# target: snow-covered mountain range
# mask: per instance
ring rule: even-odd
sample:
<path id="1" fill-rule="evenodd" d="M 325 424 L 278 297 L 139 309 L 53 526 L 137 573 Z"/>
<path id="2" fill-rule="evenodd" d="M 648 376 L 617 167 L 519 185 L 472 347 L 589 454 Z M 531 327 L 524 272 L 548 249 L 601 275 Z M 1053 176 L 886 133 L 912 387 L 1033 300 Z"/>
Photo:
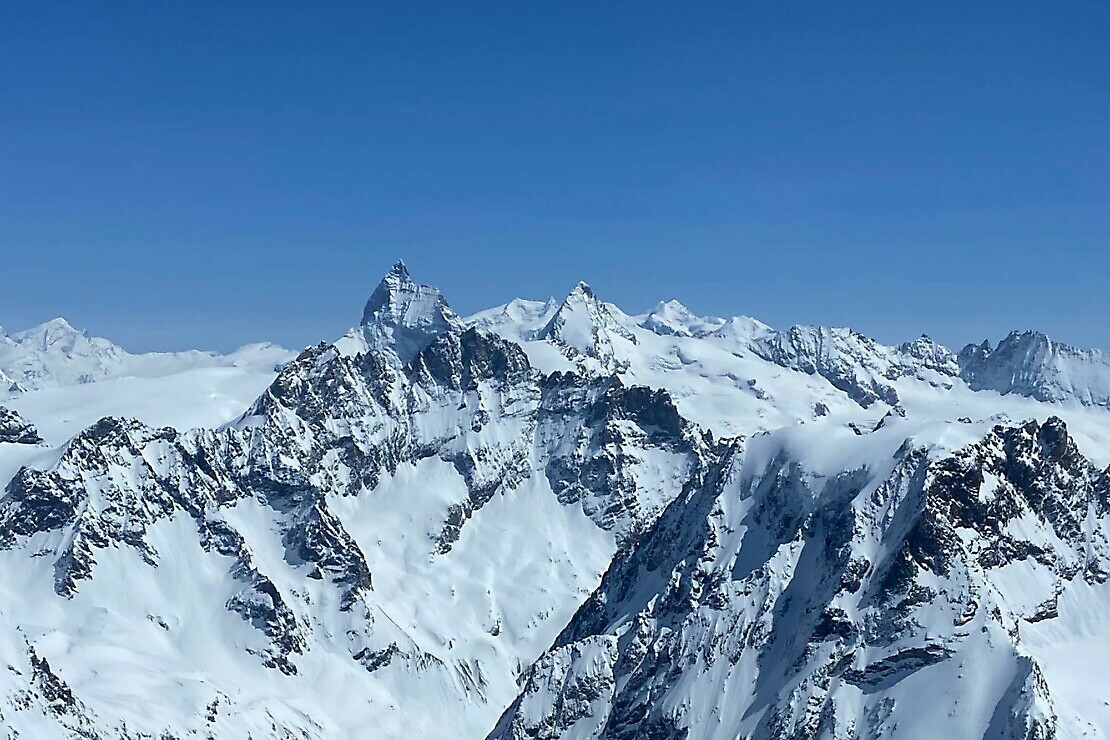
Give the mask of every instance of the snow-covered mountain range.
<path id="1" fill-rule="evenodd" d="M 295 355 L 265 344 L 228 354 L 132 355 L 56 321 L 0 340 L 0 486 L 0 725 L 11 737 L 550 738 L 1060 738 L 1110 736 L 1109 685 L 1097 667 L 1110 657 L 1110 358 L 1027 332 L 953 352 L 925 337 L 890 347 L 849 329 L 799 326 L 776 330 L 754 319 L 699 317 L 672 300 L 643 315 L 627 314 L 580 283 L 561 301 L 516 301 L 465 317 L 398 263 L 371 294 L 358 327 Z"/>
<path id="2" fill-rule="evenodd" d="M 35 419 L 43 436 L 57 445 L 106 415 L 136 417 L 155 425 L 182 428 L 216 426 L 234 419 L 274 380 L 281 365 L 297 354 L 270 343 L 251 344 L 225 355 L 203 351 L 133 354 L 103 338 L 90 336 L 59 318 L 10 336 L 0 329 L 0 403 Z"/>
<path id="3" fill-rule="evenodd" d="M 4 391 L 9 394 L 88 383 L 112 378 L 131 377 L 155 378 L 194 369 L 216 367 L 245 367 L 271 369 L 292 357 L 291 352 L 272 344 L 262 343 L 247 345 L 227 355 L 196 350 L 183 352 L 134 354 L 127 352 L 107 339 L 91 336 L 74 328 L 65 319 L 57 318 L 32 328 L 9 335 L 0 328 L 0 373 L 9 386 Z"/>

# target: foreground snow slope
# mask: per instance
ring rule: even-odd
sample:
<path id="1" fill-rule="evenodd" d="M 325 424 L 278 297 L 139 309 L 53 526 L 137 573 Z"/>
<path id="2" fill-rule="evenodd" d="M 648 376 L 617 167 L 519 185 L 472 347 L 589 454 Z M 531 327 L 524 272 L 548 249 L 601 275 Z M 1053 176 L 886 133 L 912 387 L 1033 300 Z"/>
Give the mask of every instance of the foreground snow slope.
<path id="1" fill-rule="evenodd" d="M 1110 712 L 1085 665 L 1108 655 L 1110 643 L 1102 610 L 1109 596 L 1110 471 L 1097 469 L 1082 456 L 1059 419 L 991 429 L 982 440 L 953 451 L 933 441 L 949 432 L 901 420 L 869 435 L 798 428 L 753 439 L 746 452 L 730 452 L 704 486 L 677 499 L 637 547 L 614 562 L 600 587 L 529 675 L 523 692 L 498 725 L 492 738 L 879 738 L 1030 738 L 1103 736 L 1110 731 Z"/>
<path id="2" fill-rule="evenodd" d="M 665 394 L 624 386 L 618 379 L 540 375 L 515 345 L 477 331 L 452 327 L 405 364 L 389 349 L 351 355 L 324 344 L 297 357 L 240 420 L 225 429 L 183 433 L 107 418 L 75 437 L 45 472 L 25 467 L 10 483 L 0 510 L 6 651 L 18 659 L 4 721 L 25 732 L 38 732 L 50 691 L 42 682 L 64 682 L 73 700 L 49 716 L 52 729 L 90 727 L 109 733 L 215 732 L 230 737 L 288 732 L 309 737 L 359 736 L 371 725 L 384 737 L 483 736 L 517 691 L 515 679 L 547 646 L 594 587 L 619 545 L 632 543 L 703 465 L 709 450 L 701 432 L 680 417 Z"/>
<path id="3" fill-rule="evenodd" d="M 1021 337 L 954 353 L 924 337 L 890 348 L 849 329 L 800 326 L 778 331 L 751 318 L 698 317 L 672 300 L 643 315 L 626 314 L 580 283 L 563 301 L 517 301 L 463 319 L 398 262 L 372 293 L 357 327 L 292 359 L 261 350 L 258 362 L 217 358 L 121 360 L 110 348 L 55 327 L 19 341 L 43 382 L 0 401 L 0 659 L 0 726 L 28 737 L 186 737 L 577 738 L 1081 737 L 1110 733 L 1101 675 L 1084 667 L 1109 655 L 1106 527 L 1110 427 L 1104 355 Z"/>

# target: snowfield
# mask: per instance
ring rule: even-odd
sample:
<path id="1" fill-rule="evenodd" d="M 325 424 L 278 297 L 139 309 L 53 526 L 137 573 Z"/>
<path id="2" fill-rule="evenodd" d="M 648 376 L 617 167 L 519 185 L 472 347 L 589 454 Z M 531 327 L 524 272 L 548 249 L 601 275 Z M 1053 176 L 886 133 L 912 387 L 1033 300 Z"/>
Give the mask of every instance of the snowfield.
<path id="1" fill-rule="evenodd" d="M 1104 352 L 1076 350 L 1029 331 L 954 352 L 923 336 L 892 348 L 844 327 L 772 328 L 750 317 L 698 317 L 673 300 L 630 315 L 579 283 L 563 300 L 518 300 L 464 318 L 398 263 L 373 291 L 357 328 L 296 355 L 271 345 L 252 345 L 225 356 L 200 352 L 134 355 L 59 321 L 0 338 L 0 704 L 0 725 L 11 738 L 668 738 L 730 740 L 737 738 L 1084 738 L 1110 736 L 1110 683 L 1098 669 L 1110 655 L 1110 365 Z"/>

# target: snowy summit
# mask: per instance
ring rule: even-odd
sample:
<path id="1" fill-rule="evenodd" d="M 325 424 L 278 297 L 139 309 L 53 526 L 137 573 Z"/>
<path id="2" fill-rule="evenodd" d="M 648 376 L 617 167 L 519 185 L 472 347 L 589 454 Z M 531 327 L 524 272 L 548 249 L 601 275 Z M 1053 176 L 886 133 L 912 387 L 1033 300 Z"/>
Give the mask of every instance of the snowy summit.
<path id="1" fill-rule="evenodd" d="M 0 659 L 0 726 L 21 737 L 576 738 L 1078 738 L 1110 735 L 1110 716 L 1097 667 L 1110 658 L 1110 366 L 1102 352 L 1076 350 L 1029 331 L 954 352 L 924 336 L 891 347 L 844 326 L 770 327 L 750 317 L 701 317 L 674 300 L 629 314 L 579 282 L 562 300 L 516 300 L 463 318 L 399 261 L 374 288 L 356 325 L 298 353 L 256 344 L 231 353 L 132 354 L 58 320 L 0 339 Z"/>

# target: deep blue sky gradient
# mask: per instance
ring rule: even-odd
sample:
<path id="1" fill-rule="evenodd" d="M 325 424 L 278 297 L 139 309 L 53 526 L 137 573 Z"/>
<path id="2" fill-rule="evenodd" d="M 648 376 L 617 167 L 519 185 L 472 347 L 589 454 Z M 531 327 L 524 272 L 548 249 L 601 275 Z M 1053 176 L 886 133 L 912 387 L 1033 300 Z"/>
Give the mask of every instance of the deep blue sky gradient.
<path id="1" fill-rule="evenodd" d="M 134 350 L 230 347 L 267 338 L 293 347 L 336 336 L 359 318 L 363 301 L 395 259 L 403 256 L 417 279 L 439 285 L 461 313 L 522 297 L 562 295 L 580 278 L 629 311 L 674 297 L 701 313 L 752 315 L 779 327 L 797 322 L 850 325 L 891 343 L 925 332 L 953 346 L 1030 326 L 1081 346 L 1110 346 L 1110 3 L 1061 3 L 166 3 L 5 3 L 0 20 L 0 323 L 10 332 L 58 315 Z"/>

